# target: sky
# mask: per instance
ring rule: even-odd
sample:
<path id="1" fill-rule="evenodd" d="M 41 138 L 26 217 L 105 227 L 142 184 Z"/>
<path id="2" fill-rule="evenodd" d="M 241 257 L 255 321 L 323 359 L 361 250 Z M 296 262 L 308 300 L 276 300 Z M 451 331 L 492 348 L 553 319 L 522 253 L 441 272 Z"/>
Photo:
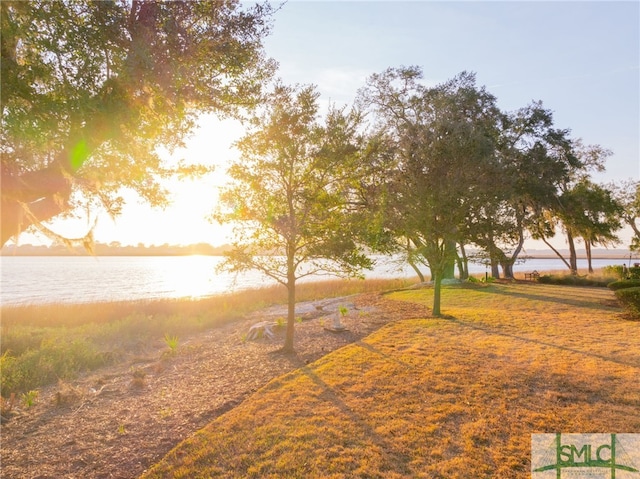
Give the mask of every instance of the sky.
<path id="1" fill-rule="evenodd" d="M 570 129 L 574 138 L 582 138 L 585 144 L 597 144 L 614 151 L 606 165 L 606 173 L 593 176 L 597 181 L 604 182 L 629 178 L 640 179 L 640 2 L 475 1 L 471 2 L 395 1 L 314 1 L 290 0 L 276 13 L 273 31 L 265 43 L 267 55 L 279 62 L 278 76 L 287 84 L 316 84 L 324 104 L 350 105 L 368 76 L 391 67 L 417 65 L 423 69 L 425 82 L 436 85 L 464 71 L 476 72 L 477 85 L 483 85 L 496 96 L 500 109 L 511 112 L 538 100 L 554 112 L 555 126 Z M 95 236 L 96 241 L 129 244 L 185 244 L 203 242 L 219 245 L 230 240 L 230 229 L 208 222 L 205 217 L 214 210 L 218 190 L 225 182 L 224 172 L 229 161 L 239 156 L 230 145 L 242 135 L 242 127 L 230 121 L 223 122 L 204 116 L 184 149 L 174 155 L 216 166 L 215 173 L 201 181 L 187 181 L 171 185 L 173 205 L 165 210 L 152 209 L 129 197 L 123 214 L 114 221 L 99 215 Z M 86 222 L 58 226 L 67 234 L 80 234 L 86 227 Z M 35 242 L 25 235 L 19 242 Z"/>

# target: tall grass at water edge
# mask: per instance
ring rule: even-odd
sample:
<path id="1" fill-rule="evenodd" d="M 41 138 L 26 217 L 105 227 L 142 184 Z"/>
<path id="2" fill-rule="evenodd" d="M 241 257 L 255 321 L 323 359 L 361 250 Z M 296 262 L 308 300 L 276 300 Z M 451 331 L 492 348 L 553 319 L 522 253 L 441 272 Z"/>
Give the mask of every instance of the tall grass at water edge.
<path id="1" fill-rule="evenodd" d="M 141 301 L 74 304 L 54 304 L 7 306 L 1 308 L 0 363 L 0 394 L 6 398 L 12 393 L 20 394 L 60 380 L 72 379 L 80 373 L 129 359 L 163 343 L 164 337 L 182 338 L 238 319 L 249 313 L 271 305 L 285 303 L 287 299 L 286 289 L 280 285 L 199 299 L 172 299 Z M 413 282 L 405 280 L 384 279 L 358 281 L 338 280 L 297 284 L 296 295 L 298 301 L 308 301 L 339 296 L 401 288 Z"/>

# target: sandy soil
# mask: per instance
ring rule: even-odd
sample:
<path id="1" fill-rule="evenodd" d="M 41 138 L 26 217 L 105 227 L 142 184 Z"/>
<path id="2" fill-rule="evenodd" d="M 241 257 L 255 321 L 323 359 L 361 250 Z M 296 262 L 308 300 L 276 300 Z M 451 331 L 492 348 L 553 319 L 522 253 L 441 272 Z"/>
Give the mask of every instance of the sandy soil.
<path id="1" fill-rule="evenodd" d="M 263 321 L 272 321 L 287 314 L 284 307 L 270 308 L 228 325 L 182 340 L 176 354 L 169 354 L 165 343 L 151 345 L 137 357 L 117 366 L 107 368 L 69 383 L 63 383 L 41 390 L 36 405 L 27 410 L 15 410 L 10 420 L 1 426 L 1 474 L 3 478 L 135 478 L 155 463 L 182 440 L 240 403 L 272 379 L 297 368 L 347 344 L 360 340 L 389 321 L 428 316 L 430 311 L 414 304 L 390 301 L 377 293 L 298 304 L 296 313 L 304 319 L 296 325 L 296 353 L 287 355 L 278 352 L 283 342 L 283 328 L 274 328 L 275 338 L 243 341 L 251 325 Z M 340 306 L 350 309 L 342 323 L 348 330 L 339 333 L 328 331 Z"/>

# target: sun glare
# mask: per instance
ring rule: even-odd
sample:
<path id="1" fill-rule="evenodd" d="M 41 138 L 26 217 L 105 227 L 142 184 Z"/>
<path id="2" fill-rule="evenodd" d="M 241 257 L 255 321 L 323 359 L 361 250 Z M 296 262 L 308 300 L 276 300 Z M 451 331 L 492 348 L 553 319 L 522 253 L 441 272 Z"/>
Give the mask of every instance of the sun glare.
<path id="1" fill-rule="evenodd" d="M 170 205 L 164 209 L 152 207 L 144 203 L 133 193 L 123 192 L 125 203 L 121 215 L 113 219 L 105 213 L 92 213 L 79 219 L 59 219 L 52 222 L 50 226 L 56 233 L 69 238 L 80 237 L 86 234 L 97 218 L 94 236 L 96 242 L 105 243 L 118 242 L 124 245 L 185 245 L 203 243 L 219 246 L 231 242 L 231 227 L 212 223 L 208 218 L 216 207 L 220 189 L 227 181 L 226 171 L 230 162 L 239 155 L 232 145 L 245 132 L 239 123 L 231 120 L 220 120 L 211 115 L 201 117 L 198 127 L 185 143 L 185 147 L 176 150 L 171 154 L 164 152 L 160 153 L 170 165 L 182 160 L 189 164 L 200 164 L 213 167 L 214 171 L 201 178 L 171 179 L 165 185 L 170 193 Z M 21 244 L 40 244 L 50 242 L 40 234 L 23 233 L 17 242 Z"/>

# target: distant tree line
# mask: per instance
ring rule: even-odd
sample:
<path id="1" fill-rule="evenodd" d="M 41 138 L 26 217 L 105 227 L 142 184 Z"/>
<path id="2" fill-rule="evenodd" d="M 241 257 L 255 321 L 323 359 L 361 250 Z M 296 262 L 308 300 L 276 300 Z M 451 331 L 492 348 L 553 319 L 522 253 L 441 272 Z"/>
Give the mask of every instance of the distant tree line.
<path id="1" fill-rule="evenodd" d="M 171 245 L 167 244 L 146 246 L 142 243 L 136 246 L 122 245 L 118 242 L 104 243 L 96 242 L 92 247 L 92 253 L 98 256 L 174 256 L 197 255 L 209 255 L 220 256 L 229 250 L 229 246 L 213 246 L 207 243 L 201 243 L 189 245 Z M 61 243 L 55 243 L 49 246 L 25 244 L 21 245 L 8 245 L 2 248 L 1 256 L 62 256 L 87 255 L 85 248 L 78 246 L 71 246 Z"/>

